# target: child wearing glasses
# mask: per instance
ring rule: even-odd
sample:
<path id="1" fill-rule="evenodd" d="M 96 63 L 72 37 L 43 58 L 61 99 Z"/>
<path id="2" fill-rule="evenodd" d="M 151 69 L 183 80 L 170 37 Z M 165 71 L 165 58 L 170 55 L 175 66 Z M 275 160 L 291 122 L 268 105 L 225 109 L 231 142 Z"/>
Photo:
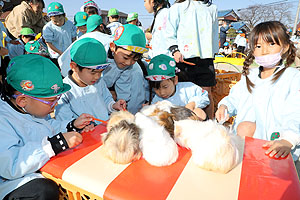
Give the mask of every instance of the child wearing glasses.
<path id="1" fill-rule="evenodd" d="M 84 129 L 86 131 L 92 130 L 93 126 L 87 126 L 91 121 L 93 116 L 85 114 L 70 122 L 66 121 L 60 122 L 53 119 L 48 121 L 45 120 L 49 113 L 53 112 L 60 95 L 70 90 L 70 86 L 63 83 L 60 73 L 57 67 L 48 59 L 38 55 L 29 54 L 18 56 L 12 59 L 3 76 L 1 87 L 0 114 L 0 174 L 0 199 L 28 199 L 34 197 L 38 199 L 58 199 L 59 190 L 56 184 L 52 181 L 44 178 L 41 174 L 37 172 L 50 158 L 67 149 L 72 148 L 81 143 L 83 137 L 75 130 Z"/>

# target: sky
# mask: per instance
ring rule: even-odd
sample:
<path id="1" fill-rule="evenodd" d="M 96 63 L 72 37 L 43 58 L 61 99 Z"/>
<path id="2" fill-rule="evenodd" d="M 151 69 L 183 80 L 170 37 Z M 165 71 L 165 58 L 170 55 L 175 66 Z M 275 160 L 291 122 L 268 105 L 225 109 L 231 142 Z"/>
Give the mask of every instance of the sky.
<path id="1" fill-rule="evenodd" d="M 138 12 L 139 16 L 139 20 L 141 21 L 144 28 L 148 28 L 151 24 L 153 19 L 153 14 L 149 14 L 144 7 L 144 0 L 94 0 L 102 10 L 108 10 L 111 8 L 116 8 L 120 11 L 125 13 L 134 12 Z M 293 19 L 296 12 L 297 6 L 297 0 L 212 0 L 214 4 L 216 4 L 219 10 L 223 10 L 232 9 L 236 10 L 246 8 L 251 5 L 260 4 L 267 4 L 277 2 L 287 2 L 292 3 L 293 6 L 291 10 Z M 86 0 L 44 0 L 46 7 L 52 2 L 55 1 L 62 3 L 64 7 L 66 13 L 69 19 L 70 17 L 72 21 L 74 14 L 80 10 L 80 8 Z M 169 0 L 170 3 L 173 4 L 175 0 Z"/>

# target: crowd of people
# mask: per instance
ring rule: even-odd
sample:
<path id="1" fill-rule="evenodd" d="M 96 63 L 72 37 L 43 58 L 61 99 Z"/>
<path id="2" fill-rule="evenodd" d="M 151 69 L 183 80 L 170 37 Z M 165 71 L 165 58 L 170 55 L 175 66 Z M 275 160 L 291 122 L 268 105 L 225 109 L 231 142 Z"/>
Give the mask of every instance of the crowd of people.
<path id="1" fill-rule="evenodd" d="M 225 22 L 220 29 L 220 43 L 221 47 L 219 51 L 219 33 L 217 7 L 210 0 L 178 0 L 171 6 L 168 0 L 144 0 L 145 9 L 154 15 L 153 23 L 146 31 L 142 28 L 136 12 L 129 13 L 125 25 L 119 23 L 119 9 L 111 8 L 108 12 L 108 24 L 103 22 L 100 7 L 92 0 L 86 1 L 74 16 L 74 23 L 67 19 L 62 3 L 52 2 L 46 6 L 43 0 L 24 0 L 21 4 L 15 7 L 5 20 L 6 28 L 0 22 L 0 29 L 7 34 L 5 48 L 1 43 L 0 54 L 2 58 L 1 66 L 0 135 L 0 197 L 6 200 L 23 198 L 42 199 L 58 199 L 58 189 L 55 183 L 42 177 L 37 171 L 52 157 L 69 148 L 75 147 L 82 142 L 81 132 L 91 131 L 99 122 L 93 119 L 97 118 L 106 121 L 112 112 L 127 110 L 135 115 L 146 104 L 152 104 L 165 99 L 176 105 L 184 106 L 192 111 L 202 120 L 215 119 L 220 121 L 236 115 L 236 119 L 233 125 L 233 131 L 238 135 L 268 140 L 266 153 L 271 157 L 285 157 L 291 152 L 297 167 L 300 153 L 300 71 L 291 67 L 296 57 L 296 49 L 285 27 L 279 22 L 275 21 L 259 23 L 249 34 L 247 42 L 245 29 L 240 30 L 232 45 L 226 41 L 226 32 L 231 26 Z M 231 90 L 229 95 L 219 102 L 218 108 L 213 108 L 212 87 L 216 85 L 214 58 L 218 52 L 227 55 L 231 55 L 236 52 L 247 54 L 243 68 L 242 78 Z M 46 22 L 41 12 L 45 6 L 50 21 Z M 258 64 L 259 68 L 249 69 L 254 60 Z M 54 118 L 49 113 L 54 113 Z"/>

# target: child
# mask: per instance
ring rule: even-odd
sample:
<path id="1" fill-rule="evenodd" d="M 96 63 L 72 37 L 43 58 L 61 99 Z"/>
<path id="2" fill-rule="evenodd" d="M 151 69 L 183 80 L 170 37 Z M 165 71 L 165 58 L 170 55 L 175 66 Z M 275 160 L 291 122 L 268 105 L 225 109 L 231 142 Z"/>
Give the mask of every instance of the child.
<path id="1" fill-rule="evenodd" d="M 54 109 L 61 94 L 65 93 L 70 89 L 69 85 L 63 83 L 59 70 L 50 60 L 38 55 L 21 55 L 11 60 L 2 81 L 1 89 L 0 112 L 0 164 L 0 199 L 41 199 L 58 199 L 59 190 L 56 184 L 52 181 L 44 178 L 38 171 L 50 158 L 67 149 L 75 147 L 82 141 L 82 137 L 79 133 L 74 131 L 84 127 L 92 121 L 92 116 L 85 114 L 70 123 L 64 121 L 59 123 L 55 119 L 48 122 L 44 119 Z M 87 131 L 92 129 L 84 129 Z"/>
<path id="2" fill-rule="evenodd" d="M 122 25 L 119 21 L 119 11 L 115 8 L 111 8 L 108 13 L 109 25 L 108 23 L 107 28 L 109 28 L 112 36 L 113 35 L 114 35 L 115 30 L 120 26 L 122 26 Z"/>
<path id="3" fill-rule="evenodd" d="M 227 42 L 225 42 L 223 46 L 224 46 L 223 50 L 222 48 L 220 48 L 219 53 L 223 54 L 225 57 L 232 54 L 232 50 L 229 43 Z"/>
<path id="4" fill-rule="evenodd" d="M 82 11 L 86 12 L 89 16 L 94 15 L 101 15 L 101 10 L 97 4 L 93 1 L 91 0 L 89 0 L 83 3 L 85 4 L 81 7 L 81 11 Z"/>
<path id="5" fill-rule="evenodd" d="M 38 41 L 33 40 L 26 43 L 25 48 L 25 54 L 35 54 L 43 56 L 43 57 L 50 58 L 49 52 L 48 51 L 46 47 Z"/>
<path id="6" fill-rule="evenodd" d="M 300 145 L 300 135 L 299 131 L 300 123 L 300 73 L 297 69 L 289 67 L 294 61 L 296 50 L 287 33 L 284 25 L 277 21 L 269 21 L 258 24 L 250 33 L 249 44 L 249 54 L 244 62 L 243 75 L 242 79 L 231 89 L 230 94 L 219 102 L 219 108 L 216 113 L 217 120 L 223 119 L 225 110 L 228 111 L 229 116 L 237 115 L 235 120 L 234 129 L 242 122 L 247 121 L 246 126 L 251 127 L 250 129 L 255 131 L 246 135 L 256 138 L 267 140 L 272 140 L 275 135 L 280 137 L 273 141 L 265 143 L 264 147 L 268 147 L 265 153 L 272 157 L 278 158 L 287 156 L 292 151 L 293 160 L 298 160 L 300 152 L 299 143 Z M 249 66 L 255 61 L 260 67 L 249 70 Z"/>
<path id="7" fill-rule="evenodd" d="M 114 60 L 110 60 L 111 66 L 105 69 L 103 78 L 109 88 L 114 87 L 118 99 L 122 99 L 126 100 L 127 104 L 127 108 L 130 113 L 135 113 L 141 109 L 146 100 L 146 80 L 144 79 L 143 72 L 140 66 L 135 62 L 141 59 L 143 53 L 147 52 L 146 45 L 145 33 L 135 25 L 128 24 L 118 27 L 115 32 L 114 41 L 110 43 L 109 58 Z"/>
<path id="8" fill-rule="evenodd" d="M 128 24 L 130 24 L 137 25 L 138 23 L 138 13 L 136 12 L 132 12 L 128 14 L 126 22 L 127 20 Z"/>
<path id="9" fill-rule="evenodd" d="M 16 45 L 12 44 L 8 44 L 8 46 L 9 54 L 8 54 L 10 59 L 11 59 L 17 56 L 22 55 L 25 53 L 25 44 L 30 41 L 35 39 L 35 35 L 36 35 L 31 28 L 22 28 L 22 31 L 21 29 L 19 39 L 16 40 L 20 43 Z"/>
<path id="10" fill-rule="evenodd" d="M 87 26 L 86 26 L 87 24 L 88 14 L 84 12 L 77 12 L 74 17 L 74 24 L 77 28 L 77 38 L 81 37 L 81 36 L 87 32 Z"/>
<path id="11" fill-rule="evenodd" d="M 76 38 L 76 29 L 72 22 L 71 22 L 65 18 L 65 13 L 62 4 L 61 4 L 57 2 L 54 2 L 50 3 L 47 10 L 48 12 L 48 16 L 50 16 L 51 21 L 46 24 L 43 29 L 43 36 L 48 47 L 48 48 L 51 58 L 57 59 L 68 47 Z"/>
<path id="12" fill-rule="evenodd" d="M 168 7 L 170 7 L 168 0 L 144 0 L 144 5 L 148 13 L 154 13 L 154 19 L 151 26 L 150 31 L 152 34 L 150 45 L 153 48 L 149 50 L 148 54 L 151 58 L 155 56 L 160 54 L 164 54 L 169 55 L 168 47 L 165 40 L 166 36 L 166 25 L 168 21 L 169 12 Z"/>
<path id="13" fill-rule="evenodd" d="M 178 0 L 169 10 L 169 23 L 167 23 L 166 33 L 167 37 L 166 39 L 169 49 L 175 60 L 179 69 L 181 70 L 181 74 L 185 74 L 186 79 L 179 79 L 179 81 L 184 81 L 193 82 L 208 92 L 210 103 L 208 107 L 205 110 L 209 118 L 212 119 L 214 114 L 213 101 L 211 88 L 216 84 L 214 64 L 213 62 L 214 56 L 218 51 L 218 26 L 217 7 L 208 0 Z M 185 63 L 185 60 L 194 64 L 190 65 Z"/>
<path id="14" fill-rule="evenodd" d="M 110 42 L 112 42 L 114 38 L 110 35 L 109 35 L 102 33 L 103 29 L 103 25 L 102 27 L 103 22 L 102 17 L 98 15 L 93 15 L 87 18 L 87 33 L 82 36 L 77 40 L 80 40 L 86 38 L 93 38 L 97 40 L 103 44 L 106 50 L 107 51 L 108 51 Z M 59 67 L 60 65 L 62 75 L 65 77 L 68 75 L 68 72 L 70 68 L 71 59 L 70 56 L 70 49 L 71 49 L 74 42 L 64 51 L 64 52 L 58 59 Z"/>
<path id="15" fill-rule="evenodd" d="M 234 42 L 237 46 L 237 52 L 244 54 L 247 44 L 246 36 L 246 32 L 243 28 L 242 30 L 239 30 L 238 33 L 239 33 L 236 37 L 234 41 Z M 241 57 L 241 55 L 237 55 L 240 57 Z"/>
<path id="16" fill-rule="evenodd" d="M 113 99 L 104 81 L 100 78 L 103 70 L 110 65 L 107 62 L 107 55 L 103 45 L 98 41 L 92 38 L 86 38 L 76 41 L 70 51 L 72 62 L 71 60 L 70 66 L 71 70 L 68 75 L 63 81 L 71 86 L 71 90 L 67 93 L 63 95 L 55 112 L 56 118 L 60 120 L 70 120 L 86 112 L 95 116 L 95 117 L 105 121 L 109 119 L 109 114 L 114 111 L 118 110 L 122 110 L 126 108 L 126 102 L 121 99 L 116 102 Z"/>
<path id="17" fill-rule="evenodd" d="M 154 103 L 159 101 L 166 100 L 170 101 L 174 105 L 184 106 L 189 109 L 196 113 L 200 119 L 204 120 L 208 117 L 202 109 L 202 108 L 206 107 L 209 103 L 208 93 L 197 85 L 190 82 L 178 82 L 178 78 L 175 74 L 176 63 L 174 59 L 166 55 L 160 54 L 162 55 L 155 56 L 150 62 L 147 68 L 148 76 L 146 77 L 149 81 L 150 88 L 150 92 L 153 88 L 156 94 L 152 101 L 152 103 L 150 98 L 149 104 Z"/>

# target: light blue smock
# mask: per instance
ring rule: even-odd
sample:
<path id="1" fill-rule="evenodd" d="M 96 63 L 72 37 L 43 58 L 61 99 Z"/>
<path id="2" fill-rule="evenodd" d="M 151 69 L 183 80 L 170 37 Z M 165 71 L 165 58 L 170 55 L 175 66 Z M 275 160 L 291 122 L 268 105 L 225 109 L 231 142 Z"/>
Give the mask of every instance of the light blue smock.
<path id="1" fill-rule="evenodd" d="M 56 119 L 61 120 L 66 120 L 70 121 L 78 117 L 84 113 L 90 114 L 99 119 L 104 120 L 109 120 L 109 113 L 113 111 L 112 106 L 115 102 L 104 81 L 100 78 L 94 85 L 90 85 L 85 87 L 80 87 L 67 76 L 64 78 L 63 82 L 68 84 L 72 87 L 68 92 L 64 93 L 58 103 L 55 109 L 55 113 Z"/>
<path id="2" fill-rule="evenodd" d="M 209 58 L 214 58 L 214 54 L 218 53 L 218 48 L 219 36 L 218 38 L 219 29 L 218 24 L 217 9 L 216 5 L 213 4 L 209 6 L 200 1 L 183 1 L 185 2 L 173 4 L 169 10 L 169 23 L 167 23 L 166 34 L 167 38 L 166 38 L 168 47 L 175 45 L 177 45 L 184 58 L 188 58 L 199 57 L 202 59 Z"/>
<path id="3" fill-rule="evenodd" d="M 285 71 L 275 83 L 272 82 L 273 75 L 265 79 L 258 78 L 259 68 L 252 69 L 248 77 L 255 86 L 251 94 L 247 91 L 246 81 L 244 77 L 231 89 L 230 94 L 219 102 L 219 107 L 222 103 L 228 107 L 228 112 L 231 116 L 237 114 L 234 126 L 235 131 L 238 124 L 243 121 L 252 121 L 256 123 L 256 130 L 253 137 L 256 138 L 270 141 L 272 132 L 280 132 L 280 139 L 284 139 L 290 142 L 293 146 L 292 156 L 294 160 L 297 160 L 300 154 L 300 77 L 300 73 L 296 68 L 289 67 Z M 281 66 L 276 72 L 277 72 L 283 67 Z"/>
<path id="4" fill-rule="evenodd" d="M 23 55 L 25 52 L 25 46 L 24 42 L 20 39 L 15 40 L 17 41 L 21 44 L 16 44 L 18 45 L 8 43 L 7 46 L 9 52 L 8 54 L 10 59 L 11 59 L 17 56 Z"/>
<path id="5" fill-rule="evenodd" d="M 143 73 L 138 63 L 136 63 L 124 69 L 120 69 L 113 60 L 110 59 L 109 61 L 111 65 L 103 71 L 103 79 L 108 87 L 112 87 L 114 85 L 118 100 L 123 98 L 127 104 L 127 110 L 134 114 L 140 110 L 147 99 L 146 82 L 144 78 Z"/>
<path id="6" fill-rule="evenodd" d="M 198 108 L 205 108 L 210 102 L 208 96 L 208 92 L 197 85 L 191 82 L 179 82 L 176 86 L 176 90 L 174 95 L 166 99 L 162 98 L 157 95 L 155 95 L 154 99 L 153 97 L 152 104 L 157 102 L 160 101 L 167 100 L 171 102 L 172 104 L 180 106 L 184 106 L 189 103 L 191 102 L 195 102 L 195 107 Z"/>
<path id="7" fill-rule="evenodd" d="M 51 124 L 46 121 L 45 119 L 37 118 L 29 114 L 23 114 L 15 110 L 7 103 L 1 100 L 0 101 L 0 156 L 0 199 L 2 199 L 10 192 L 28 182 L 36 178 L 42 178 L 43 176 L 37 172 L 50 158 L 50 157 L 43 148 L 43 140 L 47 140 L 47 136 L 51 137 L 60 132 L 66 132 L 66 127 L 67 123 L 66 121 L 58 123 L 56 120 L 51 120 Z"/>
<path id="8" fill-rule="evenodd" d="M 58 59 L 59 67 L 60 65 L 62 75 L 65 77 L 68 75 L 68 71 L 70 70 L 70 65 L 71 61 L 70 50 L 72 46 L 75 42 L 84 38 L 93 38 L 97 40 L 103 44 L 105 48 L 106 52 L 108 51 L 110 42 L 112 42 L 114 38 L 110 35 L 105 34 L 100 32 L 94 31 L 96 32 L 92 32 L 86 33 L 71 44 L 63 53 Z"/>
<path id="9" fill-rule="evenodd" d="M 111 33 L 111 35 L 114 35 L 116 29 L 120 26 L 121 26 L 123 25 L 119 22 L 113 22 L 109 23 L 106 27 L 110 29 Z"/>
<path id="10" fill-rule="evenodd" d="M 59 50 L 63 52 L 72 44 L 72 39 L 76 39 L 77 34 L 76 32 L 76 28 L 72 22 L 68 20 L 67 20 L 63 26 L 57 26 L 50 21 L 43 28 L 43 38 L 44 38 L 46 42 L 50 42 L 51 43 Z M 52 49 L 48 48 L 51 58 L 58 58 L 59 54 L 53 51 Z"/>

